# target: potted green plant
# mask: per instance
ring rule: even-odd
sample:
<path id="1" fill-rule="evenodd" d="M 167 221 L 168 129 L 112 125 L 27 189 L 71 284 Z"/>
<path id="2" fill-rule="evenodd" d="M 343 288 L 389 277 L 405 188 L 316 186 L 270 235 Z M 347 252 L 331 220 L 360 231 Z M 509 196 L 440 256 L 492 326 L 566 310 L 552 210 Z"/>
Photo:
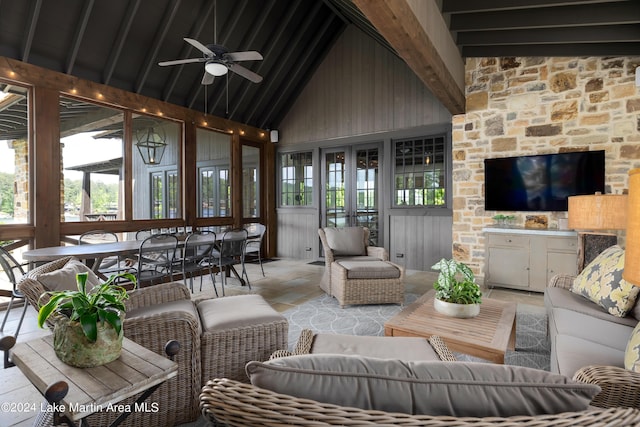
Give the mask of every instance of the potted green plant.
<path id="1" fill-rule="evenodd" d="M 479 314 L 482 294 L 479 286 L 475 281 L 475 276 L 472 270 L 465 264 L 452 259 L 442 259 L 431 268 L 440 272 L 434 286 L 435 291 L 434 304 L 434 308 L 440 313 L 460 318 L 474 317 Z"/>
<path id="2" fill-rule="evenodd" d="M 114 274 L 104 283 L 87 291 L 88 272 L 76 274 L 77 290 L 54 291 L 45 293 L 51 298 L 41 307 L 38 314 L 38 326 L 43 327 L 45 322 L 52 316 L 54 326 L 53 333 L 54 349 L 58 357 L 67 364 L 78 367 L 93 367 L 111 362 L 120 356 L 123 336 L 122 325 L 125 313 L 125 300 L 129 297 L 126 289 L 114 283 L 117 278 L 125 278 L 135 285 L 136 277 L 129 273 Z"/>

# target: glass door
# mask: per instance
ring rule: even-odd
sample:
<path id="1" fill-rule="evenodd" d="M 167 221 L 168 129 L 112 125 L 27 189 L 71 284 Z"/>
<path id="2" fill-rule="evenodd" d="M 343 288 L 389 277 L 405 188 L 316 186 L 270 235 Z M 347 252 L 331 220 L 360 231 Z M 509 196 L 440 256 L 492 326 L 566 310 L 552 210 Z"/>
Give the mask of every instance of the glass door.
<path id="1" fill-rule="evenodd" d="M 365 147 L 346 147 L 323 151 L 323 202 L 321 223 L 323 227 L 334 227 L 363 226 L 370 228 L 370 245 L 378 246 L 379 242 L 379 206 L 378 202 L 379 170 L 379 146 L 369 146 Z"/>

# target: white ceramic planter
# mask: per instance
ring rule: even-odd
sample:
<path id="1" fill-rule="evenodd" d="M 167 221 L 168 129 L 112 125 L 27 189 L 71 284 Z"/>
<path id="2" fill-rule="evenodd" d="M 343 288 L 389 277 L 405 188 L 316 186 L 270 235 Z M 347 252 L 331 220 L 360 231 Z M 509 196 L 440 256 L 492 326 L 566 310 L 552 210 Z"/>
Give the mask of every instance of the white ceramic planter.
<path id="1" fill-rule="evenodd" d="M 463 304 L 451 303 L 437 299 L 434 299 L 434 309 L 439 313 L 449 316 L 459 318 L 470 318 L 474 317 L 478 315 L 480 311 L 480 304 Z"/>

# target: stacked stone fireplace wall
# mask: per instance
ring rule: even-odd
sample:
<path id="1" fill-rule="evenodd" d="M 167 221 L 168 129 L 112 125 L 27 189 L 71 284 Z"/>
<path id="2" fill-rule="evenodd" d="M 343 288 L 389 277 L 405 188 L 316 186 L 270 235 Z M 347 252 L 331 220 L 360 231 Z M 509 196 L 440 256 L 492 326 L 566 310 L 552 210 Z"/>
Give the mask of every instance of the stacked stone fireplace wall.
<path id="1" fill-rule="evenodd" d="M 526 215 L 546 215 L 550 228 L 557 228 L 559 218 L 567 218 L 567 212 L 506 212 L 484 211 L 484 159 L 490 158 L 590 150 L 605 150 L 605 193 L 621 194 L 628 186 L 627 174 L 630 169 L 640 167 L 640 89 L 635 82 L 635 70 L 640 64 L 640 57 L 572 58 L 514 57 L 510 58 L 467 58 L 465 73 L 466 101 L 466 113 L 453 118 L 452 133 L 453 153 L 453 255 L 458 260 L 468 263 L 481 280 L 484 276 L 484 261 L 485 257 L 483 227 L 494 223 L 492 217 L 498 213 L 515 215 L 514 226 L 524 226 Z"/>

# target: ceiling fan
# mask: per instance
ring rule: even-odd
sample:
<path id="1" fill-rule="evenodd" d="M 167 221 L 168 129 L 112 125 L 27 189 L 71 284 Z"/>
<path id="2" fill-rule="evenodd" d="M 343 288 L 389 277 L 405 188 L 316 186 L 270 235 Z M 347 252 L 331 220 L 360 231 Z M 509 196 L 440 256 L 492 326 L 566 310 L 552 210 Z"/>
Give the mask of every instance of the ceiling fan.
<path id="1" fill-rule="evenodd" d="M 236 63 L 243 61 L 263 60 L 262 55 L 256 51 L 229 52 L 227 48 L 223 46 L 215 44 L 205 45 L 194 39 L 188 38 L 184 38 L 184 40 L 202 52 L 204 56 L 200 58 L 191 58 L 159 62 L 158 66 L 168 66 L 191 63 L 205 63 L 205 71 L 201 83 L 204 85 L 209 85 L 213 83 L 214 77 L 226 75 L 229 70 L 255 83 L 260 83 L 263 78 L 259 75 Z"/>

